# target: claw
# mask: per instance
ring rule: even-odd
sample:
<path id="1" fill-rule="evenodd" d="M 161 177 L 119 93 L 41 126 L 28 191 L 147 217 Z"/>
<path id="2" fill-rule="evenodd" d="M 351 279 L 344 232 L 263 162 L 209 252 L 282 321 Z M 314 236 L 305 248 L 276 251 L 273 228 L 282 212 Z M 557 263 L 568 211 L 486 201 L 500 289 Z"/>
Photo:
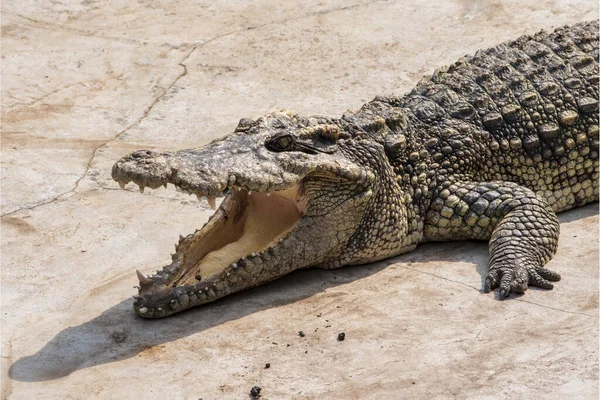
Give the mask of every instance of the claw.
<path id="1" fill-rule="evenodd" d="M 484 291 L 485 293 L 489 293 L 492 289 L 492 281 L 490 277 L 486 278 L 484 286 Z"/>
<path id="2" fill-rule="evenodd" d="M 124 182 L 120 181 L 118 183 L 121 189 L 125 189 L 126 184 Z"/>

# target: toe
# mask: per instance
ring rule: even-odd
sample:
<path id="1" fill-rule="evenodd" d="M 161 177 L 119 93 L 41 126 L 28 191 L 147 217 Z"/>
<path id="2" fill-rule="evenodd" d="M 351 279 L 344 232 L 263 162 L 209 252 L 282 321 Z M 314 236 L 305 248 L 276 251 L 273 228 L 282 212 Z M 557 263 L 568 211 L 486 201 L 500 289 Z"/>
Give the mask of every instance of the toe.
<path id="1" fill-rule="evenodd" d="M 545 279 L 536 271 L 529 273 L 529 285 L 535 286 L 541 288 L 551 290 L 549 289 L 553 289 L 553 284 L 549 282 L 549 281 Z"/>
<path id="2" fill-rule="evenodd" d="M 484 287 L 484 291 L 485 293 L 489 293 L 490 291 L 495 289 L 499 284 L 499 277 L 498 279 L 499 272 L 497 269 L 494 269 L 490 270 L 486 278 Z"/>
<path id="3" fill-rule="evenodd" d="M 501 275 L 499 287 L 500 289 L 500 298 L 503 299 L 507 297 L 511 292 L 512 282 L 514 281 L 515 277 L 514 271 L 509 269 L 501 270 Z"/>
<path id="4" fill-rule="evenodd" d="M 511 292 L 524 293 L 527 289 L 529 280 L 529 276 L 525 268 L 518 268 L 515 274 L 515 279 L 511 283 Z"/>
<path id="5" fill-rule="evenodd" d="M 542 267 L 543 268 L 539 268 L 536 270 L 539 275 L 546 280 L 556 282 L 561 280 L 561 276 L 557 273 L 555 272 Z"/>

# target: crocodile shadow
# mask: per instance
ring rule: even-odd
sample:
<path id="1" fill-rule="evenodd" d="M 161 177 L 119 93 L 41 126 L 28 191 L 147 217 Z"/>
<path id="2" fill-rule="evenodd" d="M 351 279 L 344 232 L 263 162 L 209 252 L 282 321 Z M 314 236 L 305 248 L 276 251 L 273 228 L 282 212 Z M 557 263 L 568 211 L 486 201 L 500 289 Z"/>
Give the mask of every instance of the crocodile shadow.
<path id="1" fill-rule="evenodd" d="M 164 319 L 154 320 L 144 320 L 133 313 L 130 299 L 120 302 L 93 319 L 80 325 L 67 328 L 59 333 L 35 354 L 20 358 L 10 367 L 9 376 L 18 381 L 33 382 L 57 379 L 67 376 L 74 371 L 130 358 L 151 347 L 167 342 L 174 341 L 236 319 L 267 309 L 295 302 L 322 292 L 327 289 L 365 278 L 375 274 L 392 264 L 410 265 L 415 262 L 438 261 L 472 263 L 483 280 L 487 273 L 488 251 L 486 242 L 465 241 L 442 243 L 424 243 L 416 251 L 379 262 L 360 266 L 350 266 L 335 270 L 308 269 L 294 272 L 278 280 L 254 289 L 229 296 L 212 303 L 185 311 Z M 598 214 L 598 205 L 595 203 L 560 214 L 560 222 L 565 223 Z"/>

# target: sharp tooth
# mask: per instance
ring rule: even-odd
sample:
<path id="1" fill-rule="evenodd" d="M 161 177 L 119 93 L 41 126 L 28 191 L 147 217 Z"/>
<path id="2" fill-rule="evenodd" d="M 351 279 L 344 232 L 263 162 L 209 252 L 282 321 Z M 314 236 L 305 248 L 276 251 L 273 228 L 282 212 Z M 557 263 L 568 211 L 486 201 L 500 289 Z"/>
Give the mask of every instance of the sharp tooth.
<path id="1" fill-rule="evenodd" d="M 166 190 L 167 187 L 167 183 L 164 183 L 163 186 Z"/>
<path id="2" fill-rule="evenodd" d="M 148 308 L 144 307 L 143 307 L 139 309 L 140 314 L 146 314 L 148 312 Z"/>
<path id="3" fill-rule="evenodd" d="M 153 282 L 150 279 L 146 277 L 137 270 L 136 269 L 136 274 L 140 282 L 140 286 L 141 286 L 145 284 Z"/>
<path id="4" fill-rule="evenodd" d="M 143 195 L 145 187 L 142 185 L 140 185 L 139 188 L 140 193 L 142 193 Z"/>
<path id="5" fill-rule="evenodd" d="M 200 202 L 202 202 L 202 196 L 201 196 L 198 194 L 196 194 L 197 200 Z"/>
<path id="6" fill-rule="evenodd" d="M 209 206 L 214 210 L 216 209 L 216 198 L 214 196 L 210 196 L 207 198 Z"/>
<path id="7" fill-rule="evenodd" d="M 249 189 L 248 194 L 251 195 L 252 193 L 251 189 L 250 191 Z"/>
<path id="8" fill-rule="evenodd" d="M 125 189 L 126 183 L 125 183 L 121 181 L 118 182 L 121 189 Z"/>
<path id="9" fill-rule="evenodd" d="M 272 194 L 268 192 L 267 191 L 266 196 L 270 196 Z"/>
<path id="10" fill-rule="evenodd" d="M 157 311 L 162 312 L 162 308 L 160 306 L 159 308 L 158 306 Z"/>

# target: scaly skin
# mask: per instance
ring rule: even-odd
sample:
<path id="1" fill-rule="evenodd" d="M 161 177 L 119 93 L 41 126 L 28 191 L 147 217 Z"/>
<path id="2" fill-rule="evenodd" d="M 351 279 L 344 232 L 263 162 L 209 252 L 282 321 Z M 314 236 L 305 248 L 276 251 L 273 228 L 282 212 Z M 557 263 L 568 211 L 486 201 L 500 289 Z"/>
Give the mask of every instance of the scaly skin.
<path id="1" fill-rule="evenodd" d="M 413 91 L 402 97 L 378 97 L 358 110 L 345 113 L 341 118 L 303 117 L 289 113 L 275 113 L 257 120 L 243 119 L 234 133 L 199 149 L 162 153 L 141 150 L 119 160 L 113 168 L 113 178 L 123 184 L 130 181 L 153 188 L 170 183 L 201 196 L 228 195 L 203 229 L 180 240 L 171 264 L 151 277 L 140 276 L 140 293 L 133 302 L 136 313 L 147 318 L 161 317 L 273 280 L 296 269 L 313 266 L 328 268 L 371 262 L 409 251 L 424 241 L 467 239 L 489 240 L 490 266 L 484 289 L 488 291 L 498 288 L 501 299 L 513 292 L 524 292 L 529 285 L 550 289 L 560 276 L 544 267 L 557 250 L 559 226 L 555 213 L 598 200 L 598 20 L 520 38 L 464 58 L 422 80 Z M 208 277 L 195 282 L 180 277 L 218 245 L 208 245 L 216 225 L 234 221 L 248 205 L 266 201 L 266 194 L 299 185 L 295 198 L 299 219 L 291 229 Z"/>

